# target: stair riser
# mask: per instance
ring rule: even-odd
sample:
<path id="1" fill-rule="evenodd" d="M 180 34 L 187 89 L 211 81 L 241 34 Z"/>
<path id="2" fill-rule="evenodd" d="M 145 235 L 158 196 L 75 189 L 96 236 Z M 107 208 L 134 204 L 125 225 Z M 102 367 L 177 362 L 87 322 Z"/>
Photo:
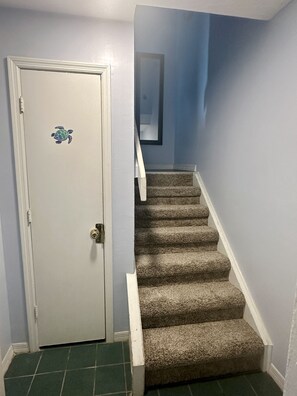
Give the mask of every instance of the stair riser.
<path id="1" fill-rule="evenodd" d="M 190 244 L 197 244 L 217 243 L 219 239 L 219 235 L 215 230 L 211 229 L 196 228 L 193 232 L 192 229 L 190 232 L 184 233 L 182 228 L 176 232 L 172 232 L 172 230 L 168 229 L 168 232 L 164 230 L 160 230 L 157 228 L 150 232 L 149 230 L 144 232 L 136 230 L 135 237 L 135 241 L 136 247 L 146 245 L 174 245 L 183 244 L 186 246 Z"/>
<path id="2" fill-rule="evenodd" d="M 192 196 L 194 197 L 152 197 L 147 199 L 147 201 L 141 201 L 137 196 L 136 200 L 136 204 L 139 205 L 182 205 L 199 204 L 200 202 L 200 197 L 196 196 Z"/>
<path id="3" fill-rule="evenodd" d="M 211 251 L 215 251 L 217 248 L 217 242 L 213 243 L 188 244 L 178 245 L 163 245 L 165 246 L 159 245 L 143 245 L 135 246 L 135 254 L 154 254 L 173 253 L 192 252 Z"/>
<path id="4" fill-rule="evenodd" d="M 142 219 L 136 218 L 135 223 L 136 227 L 144 228 L 167 227 L 173 227 L 194 226 L 200 226 L 207 225 L 208 223 L 208 218 L 204 218 L 184 219 Z"/>
<path id="5" fill-rule="evenodd" d="M 185 197 L 198 197 L 201 195 L 201 191 L 199 187 L 184 186 L 182 187 L 175 188 L 171 188 L 167 186 L 166 188 L 158 187 L 148 187 L 147 190 L 147 197 L 150 198 L 162 197 L 166 198 Z M 138 192 L 137 195 L 139 195 Z"/>
<path id="6" fill-rule="evenodd" d="M 176 276 L 166 276 L 155 278 L 157 277 L 141 277 L 141 273 L 137 275 L 138 285 L 141 286 L 159 286 L 177 283 L 203 282 L 207 282 L 211 281 L 216 282 L 227 281 L 229 277 L 229 271 L 224 272 L 217 272 L 197 274 L 184 274 Z"/>
<path id="7" fill-rule="evenodd" d="M 208 218 L 209 212 L 208 207 L 201 205 L 184 205 L 180 206 L 136 206 L 135 215 L 136 219 L 140 221 L 145 220 L 167 219 L 187 219 L 204 218 Z"/>
<path id="8" fill-rule="evenodd" d="M 240 307 L 217 311 L 205 311 L 189 312 L 183 315 L 166 316 L 158 317 L 151 317 L 141 316 L 142 322 L 142 327 L 145 329 L 150 328 L 154 328 L 171 326 L 175 326 L 192 323 L 192 324 L 197 323 L 212 322 L 222 320 L 239 319 L 243 317 L 243 312 L 244 308 L 242 306 Z"/>
<path id="9" fill-rule="evenodd" d="M 157 174 L 153 174 L 147 173 L 147 185 L 150 186 L 163 186 L 161 187 L 168 186 L 192 186 L 193 184 L 193 175 L 190 173 L 186 174 L 182 173 L 173 174 L 175 173 Z"/>
<path id="10" fill-rule="evenodd" d="M 216 377 L 226 375 L 234 375 L 240 373 L 244 373 L 260 371 L 262 354 L 257 354 L 259 355 L 250 356 L 229 360 L 212 361 L 198 365 L 189 366 L 164 369 L 148 370 L 145 371 L 145 378 L 146 386 L 155 386 L 165 384 L 175 383 L 194 380 L 211 377 Z"/>

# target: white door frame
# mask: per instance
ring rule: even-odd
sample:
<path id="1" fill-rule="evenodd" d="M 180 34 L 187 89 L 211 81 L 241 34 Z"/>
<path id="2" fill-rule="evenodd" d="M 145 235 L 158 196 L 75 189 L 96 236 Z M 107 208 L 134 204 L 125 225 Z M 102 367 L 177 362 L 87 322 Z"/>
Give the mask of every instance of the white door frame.
<path id="1" fill-rule="evenodd" d="M 297 389 L 297 380 L 296 376 L 297 370 L 297 285 L 296 283 L 295 297 L 293 311 L 291 327 L 291 331 L 288 352 L 287 363 L 285 381 L 284 387 L 284 391 L 283 396 L 295 396 Z"/>
<path id="2" fill-rule="evenodd" d="M 29 347 L 31 352 L 39 350 L 37 325 L 34 315 L 34 308 L 36 304 L 33 263 L 31 231 L 27 219 L 27 212 L 29 208 L 28 182 L 27 175 L 23 114 L 21 115 L 19 99 L 21 95 L 21 69 L 45 71 L 58 71 L 101 75 L 102 102 L 102 149 L 103 171 L 103 208 L 105 231 L 104 256 L 105 311 L 106 341 L 112 343 L 114 339 L 113 328 L 113 294 L 112 271 L 112 201 L 111 178 L 111 116 L 110 93 L 110 66 L 84 63 L 19 57 L 7 57 L 8 70 L 13 137 L 17 187 L 20 230 L 26 303 L 29 340 Z"/>

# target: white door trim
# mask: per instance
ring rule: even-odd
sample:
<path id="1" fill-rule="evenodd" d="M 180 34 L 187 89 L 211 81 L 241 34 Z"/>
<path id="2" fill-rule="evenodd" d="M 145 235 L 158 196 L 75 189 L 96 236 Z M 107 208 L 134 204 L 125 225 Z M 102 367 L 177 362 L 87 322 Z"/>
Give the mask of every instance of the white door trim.
<path id="1" fill-rule="evenodd" d="M 111 175 L 111 116 L 110 93 L 110 66 L 84 63 L 19 57 L 7 57 L 11 112 L 17 187 L 20 230 L 26 303 L 29 340 L 29 347 L 31 352 L 39 350 L 37 326 L 34 316 L 34 308 L 36 302 L 33 265 L 31 232 L 27 222 L 27 211 L 29 207 L 28 185 L 26 165 L 26 156 L 24 134 L 23 116 L 20 112 L 19 101 L 21 94 L 21 82 L 20 73 L 22 69 L 56 71 L 72 72 L 101 75 L 102 101 L 102 148 L 103 170 L 103 207 L 105 230 L 104 259 L 105 305 L 106 342 L 113 342 L 113 296 L 112 263 L 112 198 Z"/>

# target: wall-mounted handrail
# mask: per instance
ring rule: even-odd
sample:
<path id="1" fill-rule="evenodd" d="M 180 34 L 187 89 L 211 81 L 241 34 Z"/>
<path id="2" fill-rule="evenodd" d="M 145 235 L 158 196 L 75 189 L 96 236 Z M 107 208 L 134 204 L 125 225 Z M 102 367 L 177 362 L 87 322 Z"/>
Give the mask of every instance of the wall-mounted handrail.
<path id="1" fill-rule="evenodd" d="M 135 123 L 134 130 L 135 152 L 135 178 L 137 178 L 140 197 L 141 202 L 142 201 L 146 201 L 147 199 L 147 185 L 145 168 L 143 158 L 141 146 L 138 132 L 136 122 Z"/>

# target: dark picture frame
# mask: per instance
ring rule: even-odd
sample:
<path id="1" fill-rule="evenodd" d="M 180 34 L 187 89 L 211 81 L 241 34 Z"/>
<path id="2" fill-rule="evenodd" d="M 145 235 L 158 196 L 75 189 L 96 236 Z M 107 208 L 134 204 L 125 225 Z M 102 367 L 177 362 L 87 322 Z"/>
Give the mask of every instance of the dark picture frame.
<path id="1" fill-rule="evenodd" d="M 141 144 L 150 145 L 162 145 L 163 137 L 163 111 L 164 89 L 164 54 L 158 54 L 137 52 L 135 58 L 135 106 L 136 112 L 135 117 Z"/>

